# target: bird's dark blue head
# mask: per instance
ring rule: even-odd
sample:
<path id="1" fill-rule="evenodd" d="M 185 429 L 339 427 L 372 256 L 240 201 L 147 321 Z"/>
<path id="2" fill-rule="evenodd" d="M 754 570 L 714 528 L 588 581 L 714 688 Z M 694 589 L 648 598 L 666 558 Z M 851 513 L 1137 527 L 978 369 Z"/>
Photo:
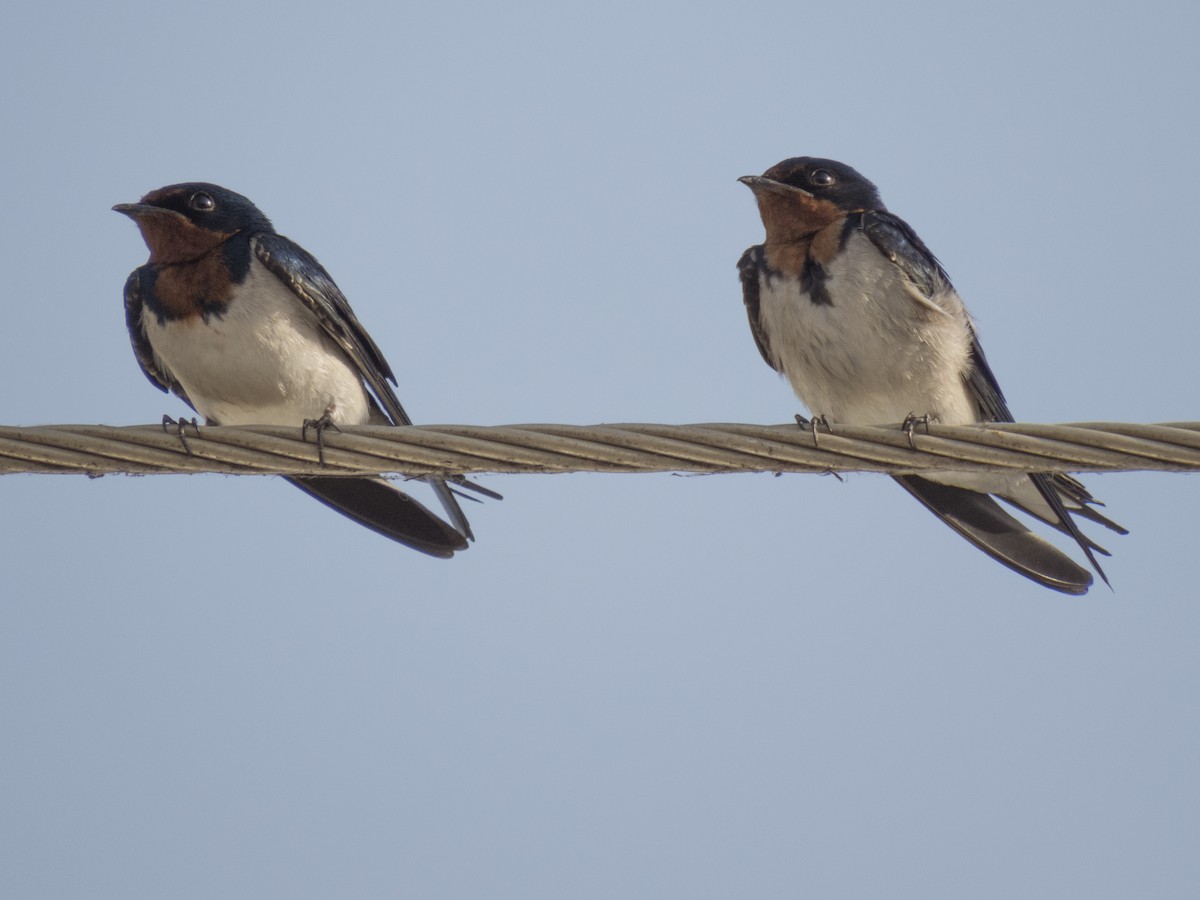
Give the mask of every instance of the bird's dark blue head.
<path id="1" fill-rule="evenodd" d="M 132 218 L 137 224 L 151 252 L 151 262 L 166 265 L 192 260 L 207 253 L 237 234 L 275 233 L 270 220 L 246 197 L 214 184 L 195 182 L 167 186 L 148 193 L 136 204 L 117 204 L 113 209 Z"/>
<path id="2" fill-rule="evenodd" d="M 833 160 L 811 157 L 794 157 L 770 167 L 762 176 L 745 176 L 739 180 L 754 192 L 767 233 L 768 243 L 785 243 L 801 241 L 843 218 L 846 214 L 864 210 L 881 210 L 885 208 L 875 186 L 851 167 Z"/>
<path id="3" fill-rule="evenodd" d="M 855 211 L 869 209 L 884 209 L 883 204 L 875 185 L 850 166 L 833 160 L 811 157 L 795 157 L 783 161 L 769 168 L 761 177 L 805 191 L 816 198 L 828 201 L 845 211 Z"/>

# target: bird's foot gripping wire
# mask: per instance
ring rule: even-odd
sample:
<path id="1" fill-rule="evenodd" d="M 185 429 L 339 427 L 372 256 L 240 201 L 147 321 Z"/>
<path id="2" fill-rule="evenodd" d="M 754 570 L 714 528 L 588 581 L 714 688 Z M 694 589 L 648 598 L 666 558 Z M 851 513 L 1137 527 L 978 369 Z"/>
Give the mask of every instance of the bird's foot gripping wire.
<path id="1" fill-rule="evenodd" d="M 308 441 L 308 433 L 310 429 L 315 432 L 318 454 L 319 465 L 325 466 L 324 447 L 324 432 L 328 427 L 341 434 L 341 430 L 332 419 L 330 414 L 327 410 L 319 419 L 305 419 L 302 426 L 302 441 Z"/>
<path id="2" fill-rule="evenodd" d="M 177 435 L 186 453 L 190 456 L 192 452 L 185 433 L 185 428 L 190 425 L 194 431 L 196 438 L 200 437 L 199 426 L 196 417 L 186 420 L 182 417 L 176 419 L 165 413 L 162 418 L 162 428 L 165 433 L 173 433 Z"/>
<path id="3" fill-rule="evenodd" d="M 907 434 L 911 449 L 916 449 L 915 441 L 913 436 L 917 426 L 922 426 L 927 434 L 930 422 L 930 418 L 927 414 L 919 416 L 912 412 L 909 412 L 901 423 L 901 429 Z"/>
<path id="4" fill-rule="evenodd" d="M 823 415 L 816 415 L 809 419 L 800 414 L 796 414 L 795 417 L 797 424 L 802 430 L 807 429 L 811 429 L 813 437 L 813 444 L 814 448 L 819 447 L 819 440 L 818 433 L 820 427 L 824 427 L 827 433 L 833 434 L 833 428 L 827 416 Z"/>

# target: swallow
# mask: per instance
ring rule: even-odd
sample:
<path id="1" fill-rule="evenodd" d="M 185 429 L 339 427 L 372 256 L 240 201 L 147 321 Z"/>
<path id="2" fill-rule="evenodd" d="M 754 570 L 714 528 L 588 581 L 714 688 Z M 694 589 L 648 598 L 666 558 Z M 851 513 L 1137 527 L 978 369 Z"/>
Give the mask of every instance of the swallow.
<path id="1" fill-rule="evenodd" d="M 395 374 L 329 274 L 311 254 L 275 230 L 270 220 L 247 198 L 217 185 L 197 182 L 171 185 L 148 193 L 138 202 L 113 206 L 136 223 L 149 250 L 149 261 L 131 273 L 123 290 L 126 319 L 135 358 L 152 385 L 175 394 L 212 425 L 279 425 L 309 427 L 413 423 L 394 394 Z M 430 555 L 446 558 L 467 547 L 474 535 L 456 499 L 443 479 L 428 478 L 452 522 L 448 523 L 380 477 L 287 477 L 287 481 L 353 520 L 397 542 Z"/>
<path id="2" fill-rule="evenodd" d="M 754 193 L 765 230 L 765 241 L 745 251 L 738 266 L 751 333 L 766 363 L 785 377 L 801 401 L 816 418 L 861 425 L 924 421 L 957 425 L 1014 420 L 965 307 L 942 266 L 908 223 L 886 209 L 874 184 L 848 165 L 828 159 L 798 157 L 784 160 L 760 175 L 739 178 Z M 1081 532 L 1073 516 L 1084 518 L 1124 535 L 1127 531 L 1092 508 L 1099 505 L 1080 482 L 1066 475 L 1037 473 L 989 474 L 946 472 L 921 476 L 896 476 L 895 480 L 957 533 L 997 561 L 1045 587 L 1077 596 L 1086 593 L 1094 580 L 1088 570 L 1005 511 L 992 495 L 1074 539 L 1100 577 L 1109 583 L 1094 554 L 1111 555 Z"/>

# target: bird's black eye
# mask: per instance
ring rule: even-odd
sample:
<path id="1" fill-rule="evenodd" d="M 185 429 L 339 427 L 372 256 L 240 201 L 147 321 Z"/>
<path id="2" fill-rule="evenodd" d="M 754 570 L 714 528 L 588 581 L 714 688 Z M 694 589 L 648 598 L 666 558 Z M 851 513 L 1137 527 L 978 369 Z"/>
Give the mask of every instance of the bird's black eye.
<path id="1" fill-rule="evenodd" d="M 809 174 L 809 183 L 814 186 L 819 187 L 827 187 L 833 184 L 836 179 L 831 173 L 823 169 L 816 169 Z"/>
<path id="2" fill-rule="evenodd" d="M 204 212 L 211 212 L 215 207 L 215 202 L 210 194 L 203 192 L 197 192 L 190 197 L 189 202 L 189 207 L 195 211 Z"/>

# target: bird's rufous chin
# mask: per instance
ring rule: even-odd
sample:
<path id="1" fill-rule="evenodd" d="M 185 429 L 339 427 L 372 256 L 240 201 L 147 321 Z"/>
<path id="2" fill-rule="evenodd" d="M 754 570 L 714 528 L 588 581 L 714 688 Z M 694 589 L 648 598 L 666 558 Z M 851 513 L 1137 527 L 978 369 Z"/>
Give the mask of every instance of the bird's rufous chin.
<path id="1" fill-rule="evenodd" d="M 807 242 L 813 235 L 845 216 L 845 211 L 831 201 L 816 197 L 808 191 L 762 176 L 746 176 L 738 180 L 753 190 L 766 232 L 766 245 Z"/>
<path id="2" fill-rule="evenodd" d="M 136 223 L 150 252 L 149 262 L 158 265 L 169 265 L 193 261 L 219 246 L 236 232 L 221 232 L 199 227 L 182 214 L 172 210 L 143 203 L 115 205 L 113 210 L 128 216 Z"/>

